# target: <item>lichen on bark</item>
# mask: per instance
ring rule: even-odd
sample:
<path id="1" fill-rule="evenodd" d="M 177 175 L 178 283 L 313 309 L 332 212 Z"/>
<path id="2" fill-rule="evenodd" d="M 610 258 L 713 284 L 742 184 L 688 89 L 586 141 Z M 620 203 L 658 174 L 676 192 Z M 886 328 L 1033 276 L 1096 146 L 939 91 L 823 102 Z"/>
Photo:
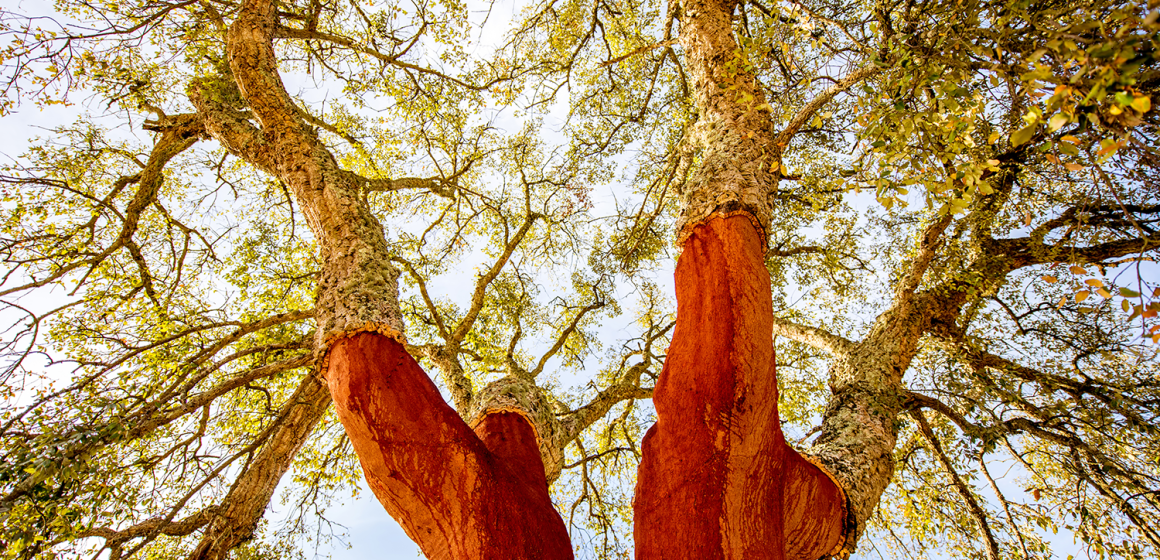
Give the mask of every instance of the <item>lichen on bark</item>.
<path id="1" fill-rule="evenodd" d="M 516 413 L 525 419 L 532 427 L 535 433 L 548 484 L 554 482 L 560 475 L 564 462 L 564 449 L 568 442 L 554 408 L 545 395 L 544 390 L 538 387 L 533 381 L 512 375 L 508 375 L 491 383 L 475 395 L 468 422 L 473 428 L 479 425 L 487 415 L 507 412 Z"/>
<path id="2" fill-rule="evenodd" d="M 765 107 L 765 96 L 752 74 L 728 70 L 739 49 L 733 35 L 732 16 L 736 1 L 694 0 L 682 4 L 680 42 L 685 53 L 687 70 L 693 82 L 698 118 L 691 135 L 694 145 L 700 150 L 701 164 L 679 193 L 682 211 L 676 225 L 678 248 L 694 227 L 716 214 L 728 215 L 741 211 L 751 215 L 755 221 L 764 243 L 771 217 L 773 200 L 781 174 L 780 151 L 773 143 L 773 128 Z"/>

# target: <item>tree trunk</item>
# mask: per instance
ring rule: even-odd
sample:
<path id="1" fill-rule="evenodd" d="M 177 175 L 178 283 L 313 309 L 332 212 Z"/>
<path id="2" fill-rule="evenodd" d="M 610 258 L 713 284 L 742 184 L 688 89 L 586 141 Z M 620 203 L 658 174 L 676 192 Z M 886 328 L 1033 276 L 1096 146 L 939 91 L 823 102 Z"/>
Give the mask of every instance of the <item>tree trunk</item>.
<path id="1" fill-rule="evenodd" d="M 653 396 L 658 420 L 645 436 L 634 505 L 636 556 L 642 559 L 788 558 L 811 559 L 841 552 L 844 541 L 846 497 L 825 472 L 804 459 L 788 446 L 780 429 L 772 333 L 772 301 L 770 279 L 763 260 L 763 240 L 748 216 L 714 217 L 691 229 L 676 269 L 677 322 L 668 357 Z"/>
<path id="2" fill-rule="evenodd" d="M 572 559 L 571 543 L 563 521 L 551 502 L 534 428 L 522 414 L 509 411 L 485 415 L 477 424 L 474 433 L 442 397 L 435 385 L 399 342 L 380 334 L 363 332 L 337 341 L 331 349 L 327 376 L 336 409 L 362 465 L 370 487 L 389 512 L 430 559 Z"/>
<path id="3" fill-rule="evenodd" d="M 685 54 L 687 71 L 691 79 L 698 116 L 692 139 L 700 150 L 701 163 L 680 192 L 682 211 L 677 223 L 678 243 L 682 243 L 693 227 L 707 220 L 714 214 L 747 216 L 758 224 L 763 247 L 771 217 L 773 201 L 780 178 L 780 147 L 774 144 L 774 131 L 765 104 L 765 95 L 752 73 L 740 69 L 729 71 L 740 50 L 733 36 L 732 17 L 737 2 L 730 0 L 692 0 L 682 3 L 680 42 Z"/>
<path id="4" fill-rule="evenodd" d="M 472 430 L 443 399 L 433 382 L 406 351 L 397 289 L 398 271 L 393 267 L 382 227 L 361 196 L 359 177 L 341 168 L 310 126 L 302 122 L 278 74 L 272 41 L 277 9 L 271 0 L 246 0 L 229 31 L 229 63 L 238 91 L 262 127 L 252 125 L 245 114 L 221 101 L 230 98 L 209 80 L 190 89 L 190 98 L 207 122 L 207 130 L 232 152 L 282 180 L 292 190 L 319 242 L 321 270 L 316 306 L 317 347 L 336 410 L 359 457 L 370 488 L 430 559 L 572 558 L 569 534 L 550 500 L 540 445 L 549 434 L 537 433 L 538 411 L 484 407 Z"/>

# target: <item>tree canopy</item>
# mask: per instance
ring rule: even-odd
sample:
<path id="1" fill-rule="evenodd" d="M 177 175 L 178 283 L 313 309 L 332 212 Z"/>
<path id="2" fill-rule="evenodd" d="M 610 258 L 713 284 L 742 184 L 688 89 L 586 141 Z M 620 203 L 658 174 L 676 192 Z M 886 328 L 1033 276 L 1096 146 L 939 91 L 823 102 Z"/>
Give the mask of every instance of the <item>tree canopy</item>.
<path id="1" fill-rule="evenodd" d="M 689 228 L 736 201 L 761 233 L 771 287 L 781 422 L 794 447 L 832 473 L 848 499 L 847 550 L 893 557 L 1051 558 L 1059 530 L 1091 557 L 1156 558 L 1160 549 L 1160 207 L 1160 21 L 1160 4 L 1095 0 L 840 0 L 764 1 L 537 0 L 517 5 L 452 1 L 64 0 L 0 10 L 0 115 L 28 114 L 51 104 L 75 108 L 76 121 L 46 131 L 0 169 L 0 249 L 5 327 L 0 414 L 0 558 L 108 557 L 273 558 L 300 553 L 363 475 L 324 380 L 329 347 L 343 331 L 389 330 L 430 373 L 464 421 L 482 416 L 498 394 L 532 413 L 554 502 L 581 557 L 621 558 L 634 549 L 632 497 L 644 433 L 656 419 L 650 402 L 677 320 L 669 278 Z M 286 500 L 295 513 L 284 522 L 261 519 L 272 499 Z"/>

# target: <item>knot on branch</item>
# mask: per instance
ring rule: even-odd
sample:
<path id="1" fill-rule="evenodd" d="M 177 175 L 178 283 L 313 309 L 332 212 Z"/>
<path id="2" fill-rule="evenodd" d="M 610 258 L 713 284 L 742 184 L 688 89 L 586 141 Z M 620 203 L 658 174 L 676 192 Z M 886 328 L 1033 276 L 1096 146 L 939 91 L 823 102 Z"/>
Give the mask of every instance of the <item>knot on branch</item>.
<path id="1" fill-rule="evenodd" d="M 158 116 L 156 120 L 145 120 L 141 127 L 146 131 L 162 133 L 171 133 L 178 139 L 202 138 L 208 135 L 200 115 L 192 113 L 173 115 L 166 115 L 157 108 L 156 112 Z"/>
<path id="2" fill-rule="evenodd" d="M 469 423 L 473 428 L 489 414 L 508 412 L 518 414 L 526 419 L 534 429 L 547 480 L 550 485 L 559 476 L 564 462 L 563 445 L 559 444 L 564 432 L 555 414 L 554 408 L 542 389 L 529 380 L 513 376 L 507 376 L 489 384 L 476 395 L 469 416 Z"/>
<path id="3" fill-rule="evenodd" d="M 430 187 L 430 192 L 437 195 L 455 201 L 458 188 L 458 177 L 454 176 L 447 179 L 434 179 Z"/>

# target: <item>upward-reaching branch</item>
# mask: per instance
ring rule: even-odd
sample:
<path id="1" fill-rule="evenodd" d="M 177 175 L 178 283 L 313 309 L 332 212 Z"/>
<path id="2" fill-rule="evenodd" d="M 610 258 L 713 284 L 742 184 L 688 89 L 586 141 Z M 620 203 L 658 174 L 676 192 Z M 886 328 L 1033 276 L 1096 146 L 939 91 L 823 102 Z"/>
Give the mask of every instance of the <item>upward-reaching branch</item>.
<path id="1" fill-rule="evenodd" d="M 508 239 L 503 251 L 486 273 L 478 277 L 468 310 L 451 335 L 447 343 L 456 344 L 462 341 L 474 324 L 483 306 L 485 295 L 488 287 L 500 273 L 511 257 L 514 252 L 529 232 L 536 221 L 542 217 L 539 213 L 529 212 L 525 217 L 524 222 L 515 234 Z"/>
<path id="2" fill-rule="evenodd" d="M 881 72 L 882 68 L 872 65 L 868 65 L 853 71 L 843 78 L 819 94 L 799 110 L 786 126 L 774 137 L 773 145 L 783 149 L 804 125 L 833 98 L 861 82 Z"/>
<path id="3" fill-rule="evenodd" d="M 65 264 L 52 273 L 40 279 L 0 291 L 0 297 L 51 284 L 87 265 L 88 271 L 78 281 L 74 292 L 84 284 L 90 274 L 111 255 L 123 248 L 128 248 L 140 267 L 141 283 L 155 300 L 156 294 L 152 292 L 152 278 L 144 266 L 140 251 L 133 239 L 137 231 L 143 214 L 148 207 L 156 203 L 158 193 L 164 180 L 163 170 L 172 159 L 189 148 L 205 135 L 204 123 L 194 114 L 183 114 L 165 118 L 153 123 L 147 123 L 147 128 L 161 132 L 151 151 L 148 159 L 140 172 L 132 176 L 119 178 L 111 196 L 126 185 L 135 183 L 138 187 L 126 208 L 119 216 L 122 220 L 121 228 L 111 244 L 98 254 Z M 92 223 L 96 223 L 96 216 Z"/>
<path id="4" fill-rule="evenodd" d="M 297 389 L 284 406 L 275 421 L 276 429 L 256 457 L 235 480 L 224 500 L 212 515 L 212 520 L 194 551 L 189 555 L 188 560 L 224 560 L 232 549 L 252 538 L 259 522 L 266 510 L 279 482 L 290 466 L 297 452 L 331 404 L 331 397 L 326 385 L 315 372 L 308 372 Z"/>
<path id="5" fill-rule="evenodd" d="M 549 360 L 564 347 L 568 339 L 576 330 L 582 319 L 589 313 L 607 305 L 598 293 L 595 301 L 579 310 L 565 329 L 561 331 L 552 347 L 548 351 L 544 353 L 534 369 L 529 372 L 529 375 L 534 378 L 540 374 Z"/>
<path id="6" fill-rule="evenodd" d="M 978 499 L 970 487 L 962 478 L 954 467 L 934 432 L 920 409 L 912 409 L 909 414 L 915 419 L 920 433 L 944 469 L 951 478 L 953 486 L 966 504 L 971 516 L 978 525 L 980 534 L 987 546 L 986 552 L 988 560 L 999 560 L 1000 556 L 999 545 L 991 531 L 986 512 L 980 505 Z"/>

